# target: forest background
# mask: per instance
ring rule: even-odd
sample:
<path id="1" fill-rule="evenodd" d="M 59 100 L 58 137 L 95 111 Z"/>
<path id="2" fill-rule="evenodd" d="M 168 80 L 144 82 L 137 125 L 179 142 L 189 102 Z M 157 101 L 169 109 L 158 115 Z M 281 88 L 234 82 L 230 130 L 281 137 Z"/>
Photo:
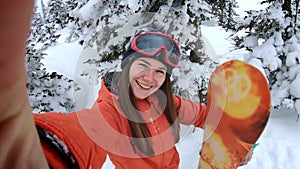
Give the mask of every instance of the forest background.
<path id="1" fill-rule="evenodd" d="M 32 107 L 34 112 L 55 111 L 68 112 L 76 110 L 76 99 L 73 92 L 81 89 L 73 77 L 50 71 L 43 66 L 43 61 L 47 56 L 47 50 L 58 44 L 58 39 L 64 36 L 64 43 L 75 43 L 82 46 L 82 50 L 92 48 L 97 50 L 97 56 L 87 60 L 83 64 L 91 65 L 97 67 L 97 71 L 88 68 L 80 73 L 81 76 L 96 76 L 98 80 L 106 72 L 118 69 L 119 60 L 126 48 L 131 37 L 136 29 L 155 21 L 160 22 L 171 36 L 181 44 L 182 63 L 173 76 L 175 93 L 193 100 L 205 103 L 206 99 L 207 86 L 210 75 L 217 65 L 221 64 L 229 55 L 233 56 L 238 51 L 244 51 L 236 58 L 254 64 L 264 73 L 268 80 L 272 97 L 272 105 L 273 109 L 284 108 L 293 109 L 300 113 L 300 91 L 297 87 L 300 83 L 300 69 L 299 0 L 289 0 L 285 1 L 275 0 L 267 0 L 259 2 L 265 7 L 259 10 L 252 10 L 242 15 L 236 12 L 239 8 L 236 0 L 173 0 L 153 1 L 141 0 L 137 1 L 127 0 L 116 1 L 112 0 L 53 0 L 49 1 L 39 0 L 36 4 L 36 8 L 32 22 L 32 26 L 28 43 L 26 56 L 28 79 L 28 90 Z M 215 59 L 207 54 L 201 30 L 201 26 L 219 26 L 226 32 L 230 34 L 229 39 L 234 47 L 230 49 L 230 54 L 219 56 Z M 179 77 L 189 77 L 184 79 L 184 84 Z M 59 57 L 64 58 L 63 53 Z"/>

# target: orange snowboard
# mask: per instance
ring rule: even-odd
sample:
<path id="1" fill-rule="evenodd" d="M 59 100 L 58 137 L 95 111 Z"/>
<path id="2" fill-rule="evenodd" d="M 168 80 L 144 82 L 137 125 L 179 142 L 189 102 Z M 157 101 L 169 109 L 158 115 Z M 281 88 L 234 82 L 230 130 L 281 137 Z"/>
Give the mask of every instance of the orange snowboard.
<path id="1" fill-rule="evenodd" d="M 211 77 L 209 85 L 207 103 L 208 118 L 207 119 L 204 130 L 205 130 L 204 138 L 199 165 L 198 169 L 236 169 L 260 136 L 266 126 L 270 112 L 270 94 L 268 84 L 263 74 L 256 68 L 244 62 L 237 60 L 233 60 L 223 64 L 217 68 Z"/>

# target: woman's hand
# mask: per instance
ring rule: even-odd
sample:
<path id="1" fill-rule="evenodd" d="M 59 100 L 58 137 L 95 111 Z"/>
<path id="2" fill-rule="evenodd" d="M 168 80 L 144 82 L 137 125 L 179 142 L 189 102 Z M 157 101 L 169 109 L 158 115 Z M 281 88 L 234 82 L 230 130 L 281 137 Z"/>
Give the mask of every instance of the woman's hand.
<path id="1" fill-rule="evenodd" d="M 253 152 L 251 149 L 245 157 L 240 164 L 240 166 L 242 166 L 248 164 L 248 162 L 252 159 L 253 153 Z"/>
<path id="2" fill-rule="evenodd" d="M 26 75 L 24 57 L 25 59 L 25 49 L 27 37 L 29 34 L 30 23 L 33 10 L 34 0 L 2 0 L 0 7 L 0 21 L 1 25 L 0 30 L 0 147 L 0 168 L 18 169 L 23 168 L 40 169 L 49 168 L 45 159 L 35 127 L 28 99 L 26 85 Z"/>

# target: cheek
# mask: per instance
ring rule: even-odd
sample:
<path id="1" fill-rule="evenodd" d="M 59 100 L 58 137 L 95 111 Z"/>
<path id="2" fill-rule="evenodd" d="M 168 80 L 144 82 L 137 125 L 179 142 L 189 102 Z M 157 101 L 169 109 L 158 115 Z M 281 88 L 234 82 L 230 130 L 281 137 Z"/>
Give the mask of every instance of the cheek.
<path id="1" fill-rule="evenodd" d="M 159 78 L 161 79 L 157 79 L 157 83 L 159 88 L 161 87 L 165 80 L 165 78 Z"/>
<path id="2" fill-rule="evenodd" d="M 138 70 L 133 67 L 132 67 L 129 72 L 129 77 L 130 83 L 131 81 L 138 73 L 137 74 Z"/>

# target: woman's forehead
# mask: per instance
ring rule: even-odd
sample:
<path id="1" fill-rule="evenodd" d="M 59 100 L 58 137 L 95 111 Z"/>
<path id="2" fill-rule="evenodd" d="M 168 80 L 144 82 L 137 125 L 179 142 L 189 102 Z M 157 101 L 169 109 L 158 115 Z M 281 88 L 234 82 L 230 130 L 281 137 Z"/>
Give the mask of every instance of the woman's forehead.
<path id="1" fill-rule="evenodd" d="M 156 59 L 152 58 L 145 57 L 142 57 L 138 58 L 134 61 L 137 62 L 141 62 L 148 65 L 152 67 L 155 67 L 163 69 L 167 69 L 166 65 L 164 64 L 160 61 Z"/>

